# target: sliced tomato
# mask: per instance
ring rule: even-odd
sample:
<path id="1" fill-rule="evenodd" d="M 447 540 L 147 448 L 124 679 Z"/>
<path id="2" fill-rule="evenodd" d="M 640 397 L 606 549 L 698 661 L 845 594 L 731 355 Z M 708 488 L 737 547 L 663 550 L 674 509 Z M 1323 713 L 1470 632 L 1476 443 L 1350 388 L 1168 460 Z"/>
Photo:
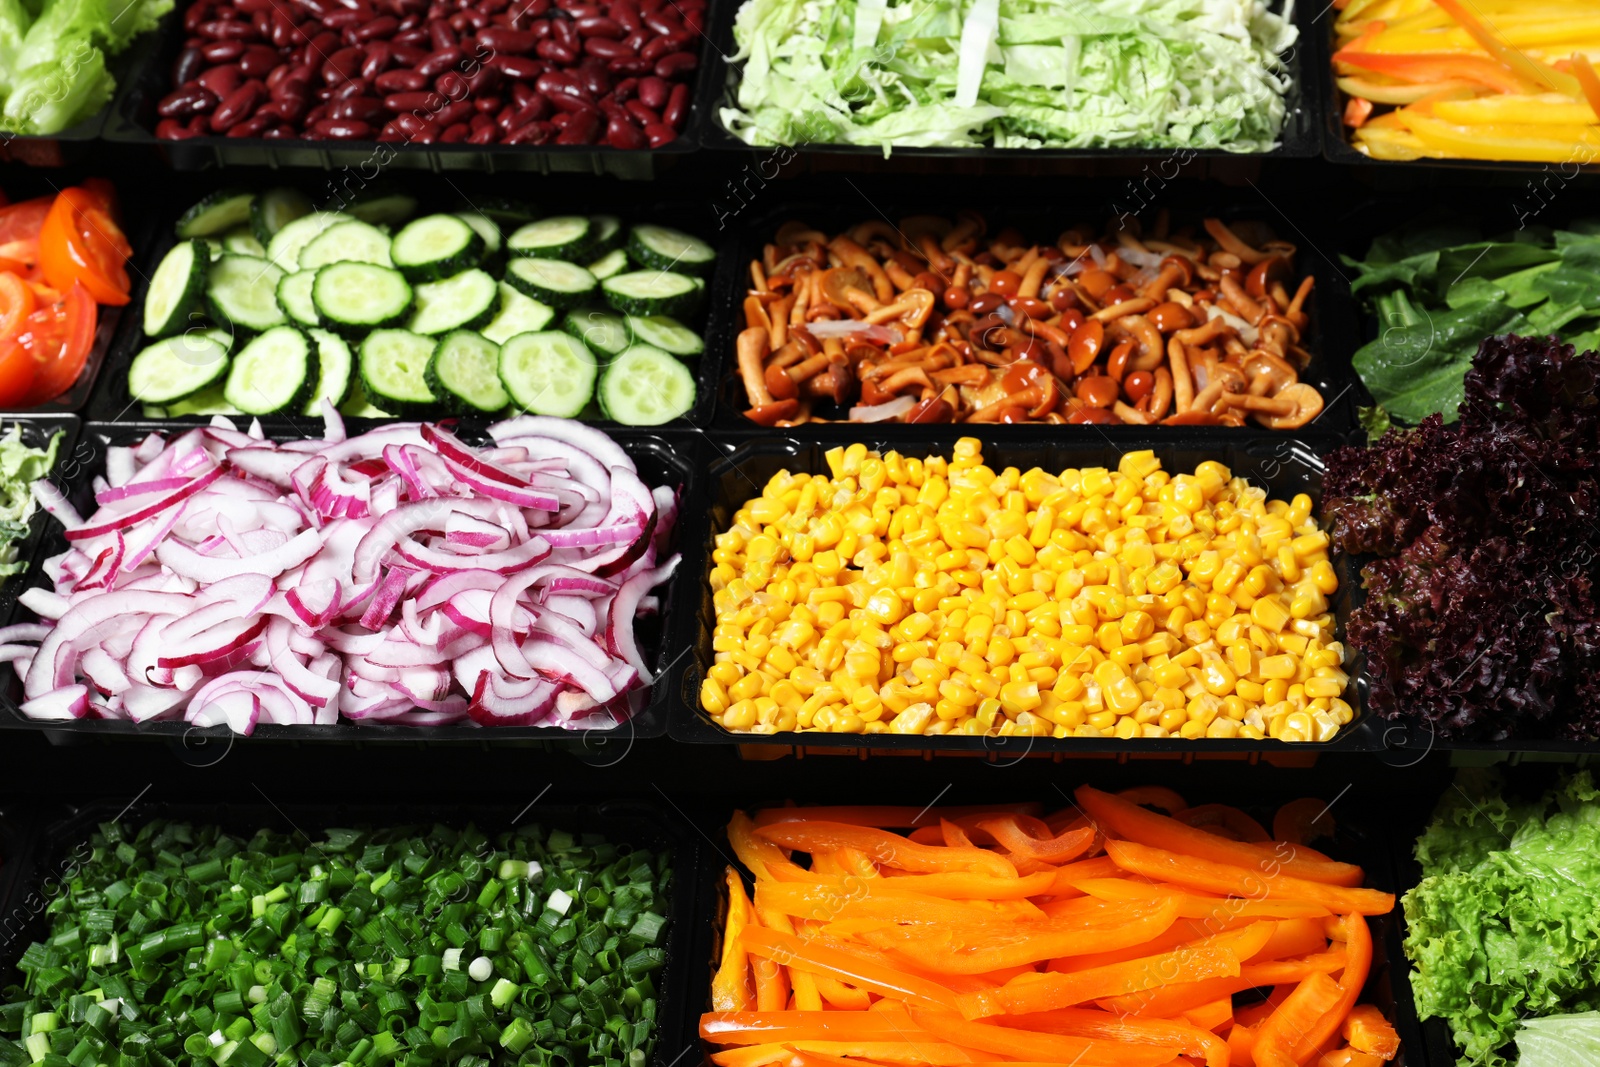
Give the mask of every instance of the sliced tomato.
<path id="1" fill-rule="evenodd" d="M 53 286 L 64 291 L 80 282 L 98 303 L 119 306 L 128 303 L 129 280 L 125 268 L 125 238 L 93 196 L 78 188 L 68 188 L 58 196 L 42 226 L 39 239 L 40 263 L 46 280 Z"/>
<path id="2" fill-rule="evenodd" d="M 60 302 L 36 309 L 27 319 L 15 342 L 30 355 L 34 366 L 34 378 L 22 404 L 32 406 L 51 400 L 71 387 L 82 372 L 94 343 L 98 316 L 96 302 L 84 285 L 76 283 Z"/>
<path id="3" fill-rule="evenodd" d="M 55 197 L 46 196 L 6 206 L 0 208 L 0 245 L 19 240 L 37 240 L 42 225 L 53 205 Z"/>
<path id="4" fill-rule="evenodd" d="M 33 386 L 36 375 L 36 365 L 30 353 L 14 340 L 0 341 L 0 408 L 7 409 L 23 406 Z"/>
<path id="5" fill-rule="evenodd" d="M 0 339 L 10 339 L 21 330 L 23 322 L 35 309 L 36 301 L 34 292 L 18 274 L 9 272 L 0 272 Z"/>

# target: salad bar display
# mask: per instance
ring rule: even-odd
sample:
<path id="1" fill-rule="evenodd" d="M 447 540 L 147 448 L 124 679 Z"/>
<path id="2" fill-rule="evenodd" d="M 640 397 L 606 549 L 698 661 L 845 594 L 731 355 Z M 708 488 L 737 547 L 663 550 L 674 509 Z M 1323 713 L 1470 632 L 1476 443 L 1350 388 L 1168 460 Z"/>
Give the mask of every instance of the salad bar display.
<path id="1" fill-rule="evenodd" d="M 1600 6 L 1583 0 L 891 0 L 0 0 L 0 1067 L 1600 1067 L 1599 793 L 1589 767 L 1600 745 Z"/>

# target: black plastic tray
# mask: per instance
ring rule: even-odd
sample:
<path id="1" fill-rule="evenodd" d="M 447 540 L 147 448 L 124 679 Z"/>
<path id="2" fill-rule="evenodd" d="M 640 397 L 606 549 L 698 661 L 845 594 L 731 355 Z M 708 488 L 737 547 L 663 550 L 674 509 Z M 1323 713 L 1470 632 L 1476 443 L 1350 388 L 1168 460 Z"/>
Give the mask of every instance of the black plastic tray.
<path id="1" fill-rule="evenodd" d="M 697 1038 L 694 1021 L 685 1006 L 698 1002 L 690 984 L 696 967 L 695 940 L 702 926 L 702 846 L 696 831 L 653 805 L 625 799 L 589 805 L 448 805 L 423 802 L 398 805 L 280 802 L 263 794 L 264 803 L 238 805 L 179 802 L 90 800 L 63 811 L 37 813 L 18 862 L 11 841 L 20 830 L 0 815 L 0 862 L 4 862 L 7 918 L 0 936 L 0 976 L 9 984 L 17 977 L 16 963 L 28 945 L 49 931 L 45 907 L 50 898 L 38 890 L 50 878 L 70 879 L 75 855 L 103 821 L 115 820 L 132 827 L 159 818 L 209 825 L 247 836 L 264 827 L 304 837 L 335 825 L 401 826 L 406 824 L 463 826 L 471 822 L 489 834 L 532 823 L 573 832 L 596 832 L 613 842 L 671 852 L 674 877 L 665 941 L 666 961 L 655 981 L 658 989 L 657 1036 L 652 1065 L 670 1067 Z"/>
<path id="2" fill-rule="evenodd" d="M 1288 743 L 1269 739 L 1154 739 L 934 736 L 886 734 L 858 735 L 816 731 L 735 734 L 710 721 L 699 708 L 699 687 L 711 659 L 711 633 L 715 618 L 708 578 L 714 535 L 727 528 L 734 511 L 760 490 L 776 471 L 825 471 L 824 451 L 831 446 L 857 440 L 878 451 L 897 449 L 908 455 L 948 454 L 963 430 L 958 426 L 845 427 L 844 433 L 810 434 L 803 440 L 773 435 L 749 442 L 711 464 L 701 496 L 703 511 L 692 514 L 683 535 L 681 579 L 696 583 L 690 599 L 679 599 L 670 638 L 671 647 L 690 650 L 664 685 L 670 690 L 669 735 L 690 744 L 729 744 L 851 751 L 862 753 L 955 752 L 1011 761 L 1028 755 L 1270 753 L 1367 752 L 1381 750 L 1384 741 L 1372 727 L 1380 721 L 1365 713 L 1360 657 L 1347 658 L 1345 667 L 1353 682 L 1344 695 L 1356 716 L 1331 742 Z M 1342 442 L 1332 435 L 1286 435 L 1220 443 L 1179 429 L 1138 439 L 1064 440 L 1057 427 L 1020 426 L 1002 441 L 985 440 L 984 456 L 991 468 L 1040 466 L 1048 470 L 1095 466 L 1115 467 L 1122 452 L 1150 448 L 1168 472 L 1191 471 L 1203 460 L 1216 460 L 1282 499 L 1303 491 L 1318 500 L 1322 477 L 1322 456 Z M 1331 604 L 1341 632 L 1359 584 L 1350 560 L 1337 554 L 1332 560 L 1341 585 Z"/>
<path id="3" fill-rule="evenodd" d="M 1312 62 L 1317 65 L 1321 82 L 1323 155 L 1330 162 L 1343 165 L 1406 169 L 1423 172 L 1417 176 L 1424 179 L 1428 170 L 1437 169 L 1472 172 L 1497 171 L 1546 176 L 1546 180 L 1570 180 L 1580 174 L 1600 174 L 1600 150 L 1595 151 L 1586 162 L 1575 157 L 1562 163 L 1463 159 L 1384 160 L 1373 158 L 1351 146 L 1348 131 L 1343 122 L 1343 115 L 1348 97 L 1338 86 L 1332 60 L 1336 47 L 1334 19 L 1329 18 L 1326 27 L 1319 27 L 1313 34 Z"/>
<path id="4" fill-rule="evenodd" d="M 659 613 L 639 627 L 641 650 L 656 668 L 657 680 L 644 707 L 628 721 L 603 730 L 569 730 L 556 726 L 481 727 L 474 724 L 417 727 L 392 724 L 363 724 L 343 719 L 329 726 L 260 724 L 248 739 L 309 741 L 465 741 L 538 740 L 587 744 L 589 738 L 627 740 L 661 737 L 665 732 L 670 687 L 665 676 L 676 664 L 671 617 L 687 605 L 678 590 L 685 588 L 682 567 L 665 588 Z M 181 721 L 135 723 L 129 720 L 88 718 L 62 722 L 30 720 L 20 710 L 20 682 L 8 669 L 0 678 L 0 729 L 37 730 L 54 740 L 104 736 L 159 738 L 185 744 L 205 744 L 205 738 L 230 741 L 235 737 L 226 725 L 198 728 Z M 698 510 L 699 453 L 693 443 L 644 432 L 612 435 L 640 467 L 640 477 L 650 485 L 666 484 L 680 487 L 680 525 Z M 187 430 L 169 423 L 128 423 L 89 426 L 81 436 L 86 456 L 65 483 L 69 498 L 85 517 L 94 512 L 92 479 L 103 472 L 105 447 L 136 443 L 152 431 Z M 13 583 L 10 597 L 0 587 L 0 618 L 12 623 L 37 621 L 33 613 L 15 603 L 15 597 L 31 587 L 50 587 L 40 561 L 67 550 L 68 544 L 60 526 L 51 521 L 37 542 L 26 581 Z M 457 432 L 468 442 L 482 441 L 484 421 L 458 425 Z M 287 441 L 307 434 L 275 427 L 267 436 Z M 686 544 L 683 532 L 678 533 L 679 545 Z"/>
<path id="5" fill-rule="evenodd" d="M 1401 1050 L 1390 1063 L 1394 1067 L 1450 1067 L 1454 1057 L 1434 1058 L 1437 1050 L 1418 1025 L 1397 930 L 1403 921 L 1398 906 L 1389 915 L 1368 917 L 1373 943 L 1373 963 L 1360 1001 L 1378 1006 L 1395 1026 L 1401 1039 Z M 1395 872 L 1391 862 L 1392 843 L 1381 820 L 1366 811 L 1353 818 L 1333 793 L 1311 793 L 1329 801 L 1336 827 L 1334 837 L 1313 842 L 1314 847 L 1339 860 L 1356 863 L 1366 869 L 1365 887 L 1397 892 Z M 727 911 L 727 888 L 719 869 L 732 864 L 739 871 L 748 889 L 753 877 L 737 860 L 726 842 L 725 825 L 729 810 L 722 810 L 722 823 L 702 823 L 711 848 L 703 849 L 707 861 L 718 869 L 703 894 L 701 909 L 710 911 L 710 936 L 694 958 L 689 1002 L 710 1012 L 710 980 L 716 968 Z M 1275 806 L 1309 794 L 1280 787 L 1252 788 L 1213 774 L 1202 787 L 1161 778 L 1159 784 L 1173 786 L 1191 803 L 1225 803 L 1239 807 L 1270 831 Z M 1067 807 L 1078 779 L 1057 786 L 1058 795 L 982 794 L 934 798 L 936 803 L 1039 801 L 1047 812 Z M 1081 779 L 1106 790 L 1153 784 L 1156 776 L 1147 774 L 1130 782 L 1125 774 L 1112 779 L 1102 772 Z M 780 795 L 737 804 L 746 812 L 783 805 L 788 798 Z M 851 803 L 835 794 L 816 793 L 799 801 L 802 805 Z M 701 1040 L 701 1048 L 708 1053 L 715 1047 Z"/>
<path id="6" fill-rule="evenodd" d="M 87 403 L 86 419 L 101 424 L 145 420 L 143 406 L 133 401 L 127 389 L 127 371 L 134 357 L 153 341 L 143 333 L 143 309 L 146 290 L 158 264 L 175 243 L 174 223 L 191 204 L 168 196 L 153 216 L 143 245 L 136 248 L 140 268 L 135 274 L 129 313 L 124 316 L 124 326 L 105 348 L 97 349 L 105 366 Z M 730 277 L 739 267 L 729 236 L 709 233 L 699 212 L 681 202 L 650 201 L 621 205 L 597 195 L 588 206 L 594 212 L 621 214 L 625 224 L 650 222 L 674 226 L 705 237 L 719 250 L 712 275 L 707 278 L 707 297 L 697 318 L 686 324 L 707 334 L 707 352 L 690 365 L 696 379 L 696 403 L 683 418 L 663 424 L 667 427 L 702 426 L 710 422 L 716 405 L 717 364 L 709 338 L 721 315 L 717 296 L 736 284 Z M 406 190 L 418 196 L 422 203 L 448 203 L 477 196 L 480 183 L 461 182 L 422 177 L 405 183 Z M 321 426 L 319 417 L 281 415 L 262 417 L 262 424 L 303 430 Z M 333 187 L 313 180 L 297 183 L 315 200 Z M 205 425 L 211 417 L 195 415 L 160 420 L 171 425 Z M 585 417 L 583 421 L 611 430 L 628 429 L 609 419 Z M 584 206 L 564 197 L 559 202 L 563 212 L 588 213 Z M 349 419 L 352 428 L 374 421 L 393 421 Z M 559 315 L 547 329 L 559 328 Z M 262 190 L 275 182 L 262 182 Z"/>
<path id="7" fill-rule="evenodd" d="M 143 60 L 125 81 L 111 107 L 102 136 L 108 141 L 157 148 L 169 167 L 182 171 L 233 166 L 307 167 L 339 172 L 360 187 L 387 169 L 612 175 L 623 179 L 650 179 L 657 173 L 656 160 L 676 159 L 698 150 L 700 95 L 691 83 L 691 108 L 677 139 L 659 148 L 631 151 L 600 145 L 462 145 L 262 139 L 209 136 L 180 141 L 159 139 L 154 134 L 157 104 L 172 89 L 171 70 L 185 37 L 182 21 L 185 5 L 165 17 L 154 41 L 145 45 Z M 708 77 L 715 54 L 710 38 L 704 35 L 696 83 Z M 714 25 L 726 0 L 711 0 L 705 15 L 707 27 Z"/>
<path id="8" fill-rule="evenodd" d="M 1316 386 L 1324 397 L 1326 409 L 1301 432 L 1348 433 L 1356 428 L 1360 383 L 1349 359 L 1357 344 L 1356 310 L 1341 268 L 1294 226 L 1300 225 L 1292 216 L 1286 221 L 1269 202 L 1251 202 L 1237 190 L 1204 184 L 1164 190 L 1142 212 L 1135 209 L 1127 183 L 1102 183 L 1074 182 L 1076 195 L 1071 209 L 1008 209 L 1002 205 L 1023 201 L 1020 187 L 1016 199 L 1007 199 L 996 183 L 988 183 L 987 203 L 1001 206 L 981 210 L 993 230 L 1014 225 L 1030 240 L 1053 240 L 1063 228 L 1081 218 L 1092 224 L 1128 213 L 1150 218 L 1156 205 L 1171 207 L 1177 222 L 1213 215 L 1230 220 L 1259 220 L 1296 246 L 1297 273 L 1316 277 L 1310 303 L 1311 323 L 1302 343 L 1314 357 L 1300 379 Z M 719 271 L 717 281 L 728 287 L 713 294 L 714 314 L 703 359 L 715 357 L 714 381 L 719 392 L 714 422 L 719 437 L 763 432 L 742 415 L 749 403 L 737 371 L 734 353 L 737 336 L 744 323 L 743 302 L 749 287 L 749 267 L 783 222 L 796 218 L 834 234 L 875 216 L 892 220 L 911 214 L 953 215 L 955 204 L 891 195 L 880 201 L 872 196 L 849 208 L 837 202 L 785 204 L 751 219 L 724 251 L 736 269 Z M 1172 427 L 1067 425 L 1052 427 L 1063 439 L 1099 440 L 1154 439 L 1172 431 Z M 1183 429 L 1220 442 L 1255 435 L 1276 436 L 1280 433 L 1252 424 L 1245 427 L 1188 427 Z M 980 436 L 1003 438 L 1015 427 L 993 425 L 969 427 Z M 866 424 L 837 423 L 843 427 L 862 427 Z M 807 430 L 830 425 L 807 423 Z"/>
<path id="9" fill-rule="evenodd" d="M 1291 83 L 1285 96 L 1286 113 L 1277 149 L 1266 153 L 1238 153 L 1225 150 L 1163 147 L 1054 148 L 934 147 L 893 146 L 892 155 L 910 158 L 1010 160 L 1158 160 L 1184 164 L 1197 159 L 1315 158 L 1321 152 L 1321 81 L 1316 75 L 1307 40 L 1316 31 L 1309 5 L 1301 4 L 1291 20 L 1299 31 L 1297 42 L 1285 53 Z M 708 12 L 710 41 L 713 47 L 699 79 L 694 110 L 701 117 L 700 142 L 707 149 L 747 153 L 764 158 L 788 151 L 883 160 L 886 151 L 881 146 L 815 142 L 790 147 L 749 145 L 732 134 L 723 123 L 718 112 L 735 97 L 742 69 L 727 59 L 737 52 L 732 26 L 740 3 L 728 0 L 718 13 Z"/>

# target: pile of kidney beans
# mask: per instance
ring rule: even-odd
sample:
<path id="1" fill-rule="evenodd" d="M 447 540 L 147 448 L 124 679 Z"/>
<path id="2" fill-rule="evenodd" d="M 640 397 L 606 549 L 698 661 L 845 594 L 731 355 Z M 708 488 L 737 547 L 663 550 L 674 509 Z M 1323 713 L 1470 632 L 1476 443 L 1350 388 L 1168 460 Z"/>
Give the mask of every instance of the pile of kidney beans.
<path id="1" fill-rule="evenodd" d="M 158 102 L 156 136 L 176 140 L 204 136 L 425 143 L 605 145 L 621 149 L 655 148 L 674 140 L 685 125 L 707 0 L 196 0 L 184 13 L 186 39 L 172 71 L 175 89 Z"/>

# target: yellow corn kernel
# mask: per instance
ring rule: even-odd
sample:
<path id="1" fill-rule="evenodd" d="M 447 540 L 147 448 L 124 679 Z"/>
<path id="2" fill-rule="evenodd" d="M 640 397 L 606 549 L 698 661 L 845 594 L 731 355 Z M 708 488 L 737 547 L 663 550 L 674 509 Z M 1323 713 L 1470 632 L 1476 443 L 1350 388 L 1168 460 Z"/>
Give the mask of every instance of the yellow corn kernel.
<path id="1" fill-rule="evenodd" d="M 1121 635 L 1126 642 L 1140 642 L 1151 636 L 1155 628 L 1154 620 L 1147 612 L 1140 610 L 1133 610 L 1122 616 L 1119 625 Z"/>
<path id="2" fill-rule="evenodd" d="M 1314 586 L 1296 588 L 1289 610 L 1290 615 L 1297 620 L 1304 620 L 1321 614 L 1327 610 L 1327 601 L 1322 592 Z"/>
<path id="3" fill-rule="evenodd" d="M 1033 711 L 1041 706 L 1042 699 L 1037 685 L 1031 682 L 1025 683 L 1011 682 L 1001 686 L 999 698 L 1002 708 L 1008 716 L 1014 717 L 1023 712 Z"/>
<path id="4" fill-rule="evenodd" d="M 1312 582 L 1319 591 L 1326 595 L 1331 595 L 1338 590 L 1338 581 L 1337 576 L 1330 562 L 1326 560 L 1320 560 L 1310 566 L 1309 575 Z"/>
<path id="5" fill-rule="evenodd" d="M 1331 698 L 1341 696 L 1344 686 L 1340 682 L 1334 679 L 1313 677 L 1304 683 L 1304 690 L 1307 696 L 1313 698 Z"/>
<path id="6" fill-rule="evenodd" d="M 1218 697 L 1232 693 L 1236 680 L 1236 674 L 1218 657 L 1213 655 L 1206 658 L 1201 669 L 1201 683 L 1207 691 Z"/>
<path id="7" fill-rule="evenodd" d="M 717 679 L 709 676 L 702 683 L 700 693 L 701 707 L 713 716 L 724 714 L 730 703 L 727 691 Z"/>
<path id="8" fill-rule="evenodd" d="M 1290 612 L 1274 597 L 1264 597 L 1255 601 L 1250 610 L 1250 617 L 1256 624 L 1273 633 L 1281 632 L 1290 620 Z"/>
<path id="9" fill-rule="evenodd" d="M 1254 660 L 1252 646 L 1243 643 L 1228 645 L 1227 660 L 1236 676 L 1243 677 L 1252 673 Z"/>
<path id="10" fill-rule="evenodd" d="M 1265 657 L 1259 662 L 1258 669 L 1263 677 L 1269 679 L 1290 679 L 1296 676 L 1299 665 L 1297 661 L 1293 656 L 1285 654 L 1275 656 Z"/>
<path id="11" fill-rule="evenodd" d="M 765 663 L 782 675 L 787 675 L 798 666 L 798 662 L 792 652 L 788 648 L 775 643 L 768 651 L 765 657 Z"/>

